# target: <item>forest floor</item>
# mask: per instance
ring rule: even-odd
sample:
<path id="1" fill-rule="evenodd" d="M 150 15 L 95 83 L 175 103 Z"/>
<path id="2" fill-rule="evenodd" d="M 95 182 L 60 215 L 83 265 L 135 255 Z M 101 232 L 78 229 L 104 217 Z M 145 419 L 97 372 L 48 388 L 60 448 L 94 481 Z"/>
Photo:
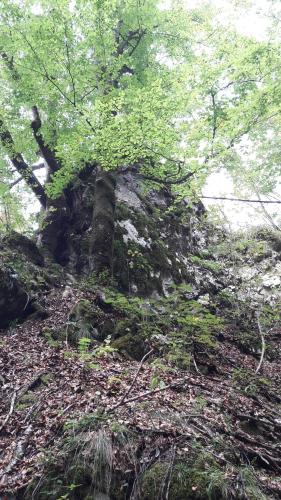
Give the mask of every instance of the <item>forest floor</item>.
<path id="1" fill-rule="evenodd" d="M 258 378 L 254 375 L 260 358 L 246 353 L 234 342 L 231 327 L 223 325 L 210 373 L 203 375 L 195 362 L 191 364 L 190 370 L 174 370 L 168 366 L 161 373 L 161 382 L 156 387 L 151 383 L 155 378 L 155 365 L 151 364 L 154 354 L 150 354 L 144 363 L 126 359 L 114 353 L 105 354 L 92 363 L 65 343 L 56 345 L 43 335 L 44 331 L 65 324 L 74 305 L 81 298 L 93 299 L 94 293 L 74 289 L 70 298 L 63 298 L 61 290 L 56 289 L 46 294 L 44 304 L 49 314 L 48 318 L 41 320 L 31 319 L 10 328 L 1 339 L 0 357 L 1 361 L 0 441 L 1 473 L 0 486 L 1 500 L 16 497 L 32 479 L 39 481 L 44 473 L 44 452 L 56 445 L 66 426 L 92 413 L 97 409 L 103 409 L 106 416 L 105 425 L 109 426 L 114 415 L 115 422 L 136 432 L 142 440 L 142 461 L 157 460 L 170 449 L 179 458 L 189 451 L 195 440 L 222 466 L 235 491 L 238 482 L 242 480 L 233 464 L 235 460 L 239 466 L 251 467 L 266 498 L 281 498 L 281 398 L 280 394 L 281 368 L 280 362 L 264 360 Z M 276 328 L 269 333 L 277 351 L 281 352 L 281 329 Z"/>

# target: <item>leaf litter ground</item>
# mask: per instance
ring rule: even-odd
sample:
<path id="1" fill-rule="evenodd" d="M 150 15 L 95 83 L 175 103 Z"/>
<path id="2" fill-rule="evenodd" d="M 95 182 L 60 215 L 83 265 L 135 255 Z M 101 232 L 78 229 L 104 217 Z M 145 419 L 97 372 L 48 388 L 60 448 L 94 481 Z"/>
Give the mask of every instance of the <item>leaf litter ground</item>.
<path id="1" fill-rule="evenodd" d="M 254 374 L 258 361 L 256 357 L 242 352 L 233 341 L 233 333 L 230 328 L 224 327 L 223 340 L 219 344 L 216 357 L 212 359 L 213 373 L 205 376 L 194 369 L 186 371 L 167 369 L 161 373 L 161 384 L 167 388 L 144 395 L 151 390 L 151 382 L 155 375 L 155 368 L 151 363 L 153 356 L 143 364 L 136 381 L 126 399 L 136 399 L 120 406 L 113 413 L 117 422 L 134 430 L 145 438 L 156 457 L 164 449 L 176 443 L 176 454 L 180 457 L 188 450 L 194 440 L 198 441 L 222 464 L 227 464 L 229 449 L 241 463 L 253 464 L 260 481 L 271 498 L 281 498 L 281 398 L 279 390 L 281 375 L 281 363 L 264 361 L 261 375 L 273 381 L 270 387 L 257 391 L 246 383 L 243 390 L 234 375 L 238 367 Z M 0 491 L 2 495 L 14 494 L 42 473 L 44 453 L 53 446 L 62 434 L 63 427 L 68 421 L 77 420 L 99 408 L 105 409 L 109 414 L 129 389 L 140 364 L 136 361 L 123 359 L 118 354 L 99 358 L 93 368 L 71 348 L 63 344 L 51 346 L 42 333 L 47 330 L 57 329 L 65 324 L 75 302 L 83 297 L 93 300 L 93 293 L 77 291 L 69 298 L 63 298 L 60 291 L 52 291 L 44 300 L 50 316 L 44 320 L 31 320 L 11 328 L 2 336 L 0 348 L 1 369 L 0 376 L 1 392 L 0 411 L 1 419 L 0 454 L 1 462 Z M 281 330 L 273 331 L 276 350 L 281 351 Z"/>

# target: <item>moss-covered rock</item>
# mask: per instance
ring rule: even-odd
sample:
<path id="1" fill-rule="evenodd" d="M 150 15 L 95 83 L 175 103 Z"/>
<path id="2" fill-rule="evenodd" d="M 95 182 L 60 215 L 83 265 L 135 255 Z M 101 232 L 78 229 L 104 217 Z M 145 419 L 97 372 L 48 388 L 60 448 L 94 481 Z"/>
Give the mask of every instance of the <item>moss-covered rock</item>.
<path id="1" fill-rule="evenodd" d="M 23 287 L 16 274 L 2 264 L 0 266 L 0 328 L 6 327 L 11 321 L 22 317 L 28 313 L 28 307 L 30 300 L 29 295 Z"/>
<path id="2" fill-rule="evenodd" d="M 112 347 L 117 350 L 121 353 L 129 357 L 137 360 L 141 360 L 144 355 L 148 350 L 144 340 L 140 335 L 136 335 L 129 333 L 117 339 L 112 342 Z"/>
<path id="3" fill-rule="evenodd" d="M 202 206 L 197 210 L 200 204 L 191 206 L 186 200 L 178 203 L 170 190 L 151 191 L 148 195 L 140 184 L 131 176 L 130 183 L 126 183 L 125 175 L 117 179 L 117 190 L 115 220 L 114 262 L 113 272 L 120 290 L 141 296 L 150 296 L 156 293 L 160 295 L 167 293 L 167 284 L 178 284 L 188 281 L 189 277 L 186 264 L 186 258 L 188 254 L 194 247 L 199 248 L 203 240 L 206 241 L 204 229 L 195 230 L 204 214 Z"/>
<path id="4" fill-rule="evenodd" d="M 103 333 L 102 326 L 104 320 L 106 316 L 105 314 L 97 305 L 93 304 L 87 299 L 82 299 L 76 303 L 69 316 L 69 319 L 62 333 L 70 344 L 77 346 L 81 338 L 87 338 L 94 341 L 101 341 L 105 338 Z"/>
<path id="5" fill-rule="evenodd" d="M 94 343 L 97 342 L 101 342 L 109 336 L 113 334 L 115 322 L 112 316 L 101 309 L 97 304 L 93 303 L 86 299 L 80 299 L 75 305 L 71 311 L 67 323 L 59 330 L 54 330 L 52 333 L 52 339 L 55 340 L 66 341 L 70 344 L 76 347 L 79 345 L 79 341 L 83 338 L 88 339 Z M 46 336 L 48 339 L 48 331 Z"/>
<path id="6" fill-rule="evenodd" d="M 22 234 L 16 232 L 16 231 L 12 231 L 2 237 L 0 241 L 0 248 L 3 250 L 7 250 L 7 248 L 17 252 L 22 255 L 23 255 L 31 262 L 36 265 L 40 266 L 44 266 L 44 259 L 42 255 L 34 241 Z"/>

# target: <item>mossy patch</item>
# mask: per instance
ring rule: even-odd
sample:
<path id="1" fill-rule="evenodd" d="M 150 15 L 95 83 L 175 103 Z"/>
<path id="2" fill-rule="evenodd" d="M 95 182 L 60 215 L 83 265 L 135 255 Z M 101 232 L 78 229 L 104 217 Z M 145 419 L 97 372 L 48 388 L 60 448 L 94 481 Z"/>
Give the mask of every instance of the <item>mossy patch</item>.
<path id="1" fill-rule="evenodd" d="M 203 268 L 208 270 L 216 274 L 220 273 L 222 270 L 222 263 L 214 260 L 210 260 L 204 259 L 198 256 L 195 255 L 190 257 L 190 260 L 196 265 Z"/>
<path id="2" fill-rule="evenodd" d="M 190 287 L 183 286 L 177 287 L 173 286 L 173 292 L 169 296 L 147 301 L 147 300 L 135 297 L 128 297 L 112 290 L 106 291 L 106 302 L 110 304 L 120 316 L 116 320 L 112 336 L 113 340 L 112 347 L 136 359 L 140 359 L 147 349 L 151 346 L 174 365 L 188 370 L 191 357 L 196 350 L 204 348 L 211 351 L 216 348 L 215 336 L 224 322 L 210 311 L 209 308 L 193 300 L 186 299 L 186 294 Z"/>
<path id="3" fill-rule="evenodd" d="M 183 461 L 174 463 L 168 462 L 158 462 L 151 466 L 143 475 L 141 480 L 142 500 L 153 500 L 157 498 L 168 498 L 172 500 L 235 500 L 238 498 L 242 500 L 250 499 L 253 500 L 266 500 L 258 481 L 253 472 L 251 466 L 240 468 L 230 468 L 220 465 L 210 453 L 202 452 L 196 456 Z"/>
<path id="4" fill-rule="evenodd" d="M 99 342 L 104 340 L 108 335 L 112 333 L 114 323 L 109 316 L 100 308 L 86 299 L 82 299 L 76 303 L 70 314 L 67 322 L 61 330 L 53 332 L 52 336 L 54 340 L 66 341 L 77 348 L 79 344 L 80 339 L 87 338 L 94 342 L 98 341 Z"/>
<path id="5" fill-rule="evenodd" d="M 141 360 L 147 350 L 144 340 L 138 335 L 134 335 L 129 333 L 112 342 L 112 347 L 117 350 L 121 353 L 132 358 L 137 360 Z"/>
<path id="6" fill-rule="evenodd" d="M 143 500 L 153 500 L 156 498 L 164 498 L 164 495 L 172 500 L 216 500 L 229 498 L 227 496 L 226 480 L 224 472 L 211 456 L 206 453 L 202 453 L 193 463 L 180 462 L 172 465 L 167 462 L 159 462 L 155 464 L 144 473 L 142 481 Z"/>

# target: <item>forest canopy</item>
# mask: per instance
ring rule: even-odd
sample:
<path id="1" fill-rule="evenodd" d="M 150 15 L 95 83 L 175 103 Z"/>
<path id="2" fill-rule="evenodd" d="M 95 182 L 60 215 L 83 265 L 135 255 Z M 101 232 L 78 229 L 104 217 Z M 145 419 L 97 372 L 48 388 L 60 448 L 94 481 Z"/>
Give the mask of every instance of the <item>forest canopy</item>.
<path id="1" fill-rule="evenodd" d="M 219 168 L 229 169 L 238 184 L 243 185 L 259 195 L 272 192 L 280 175 L 280 141 L 281 71 L 278 8 L 270 23 L 268 37 L 262 40 L 239 33 L 235 28 L 221 21 L 213 5 L 189 9 L 184 1 L 174 0 L 162 3 L 154 0 L 56 0 L 40 1 L 26 0 L 19 2 L 3 0 L 0 9 L 0 137 L 1 199 L 16 209 L 20 204 L 18 194 L 29 187 L 45 208 L 48 199 L 56 198 L 73 180 L 79 171 L 92 164 L 105 171 L 136 170 L 146 181 L 174 186 L 177 192 L 186 193 L 190 188 L 198 194 L 208 175 Z M 48 168 L 47 182 L 43 182 L 36 174 L 42 164 Z"/>

